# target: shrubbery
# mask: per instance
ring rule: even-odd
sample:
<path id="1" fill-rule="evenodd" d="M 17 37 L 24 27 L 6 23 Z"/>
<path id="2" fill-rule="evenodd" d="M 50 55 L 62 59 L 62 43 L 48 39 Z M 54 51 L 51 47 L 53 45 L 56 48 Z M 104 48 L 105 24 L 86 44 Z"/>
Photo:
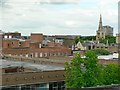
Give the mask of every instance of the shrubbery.
<path id="1" fill-rule="evenodd" d="M 109 55 L 110 53 L 110 52 L 104 49 L 94 49 L 90 51 L 94 51 L 97 55 Z"/>

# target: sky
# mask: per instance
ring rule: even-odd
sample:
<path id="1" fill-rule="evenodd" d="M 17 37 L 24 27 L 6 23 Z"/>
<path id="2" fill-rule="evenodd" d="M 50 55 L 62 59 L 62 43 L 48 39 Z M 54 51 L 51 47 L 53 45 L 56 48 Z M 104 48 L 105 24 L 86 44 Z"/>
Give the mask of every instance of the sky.
<path id="1" fill-rule="evenodd" d="M 46 35 L 81 35 L 85 36 L 96 35 L 96 32 L 98 28 L 99 18 L 101 13 L 102 17 L 103 25 L 109 25 L 113 27 L 114 29 L 114 36 L 118 31 L 118 1 L 120 0 L 0 0 L 0 30 L 4 31 L 5 32 L 21 32 L 23 36 L 24 35 L 28 35 L 31 33 L 42 33 Z M 59 2 L 60 3 L 55 3 L 55 2 Z"/>

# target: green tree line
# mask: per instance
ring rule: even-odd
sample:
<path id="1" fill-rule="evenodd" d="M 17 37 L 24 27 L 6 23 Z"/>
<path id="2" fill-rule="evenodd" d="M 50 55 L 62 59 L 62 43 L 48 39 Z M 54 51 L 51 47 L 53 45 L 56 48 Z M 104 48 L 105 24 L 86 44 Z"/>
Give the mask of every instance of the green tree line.
<path id="1" fill-rule="evenodd" d="M 107 44 L 108 41 L 108 44 L 112 44 L 116 43 L 116 37 L 112 36 L 108 36 L 110 35 L 106 36 L 105 35 L 105 39 L 101 39 L 100 42 L 101 43 Z"/>
<path id="2" fill-rule="evenodd" d="M 110 53 L 108 50 L 104 49 L 91 49 L 93 50 L 89 50 L 95 52 L 97 56 L 98 55 L 109 55 Z"/>
<path id="3" fill-rule="evenodd" d="M 108 35 L 104 37 L 106 38 L 104 39 L 100 39 L 100 43 L 108 44 L 107 43 L 107 41 L 109 45 L 110 44 L 116 43 L 116 37 Z M 84 37 L 75 37 L 74 41 L 76 45 L 80 40 L 82 42 L 87 41 L 96 40 L 96 36 L 88 36 Z"/>
<path id="4" fill-rule="evenodd" d="M 75 37 L 74 41 L 76 45 L 79 41 L 82 42 L 87 41 L 96 40 L 96 36 L 87 36 L 83 37 Z"/>

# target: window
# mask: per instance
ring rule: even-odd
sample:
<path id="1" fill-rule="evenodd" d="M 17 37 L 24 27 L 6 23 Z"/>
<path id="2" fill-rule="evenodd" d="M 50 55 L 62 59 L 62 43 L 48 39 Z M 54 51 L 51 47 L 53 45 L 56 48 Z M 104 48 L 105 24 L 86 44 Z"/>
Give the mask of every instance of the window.
<path id="1" fill-rule="evenodd" d="M 10 45 L 11 44 L 8 44 L 8 48 Z"/>
<path id="2" fill-rule="evenodd" d="M 7 38 L 7 35 L 5 35 L 4 38 Z"/>
<path id="3" fill-rule="evenodd" d="M 41 48 L 41 46 L 43 45 L 39 44 L 39 48 Z"/>
<path id="4" fill-rule="evenodd" d="M 44 57 L 47 57 L 47 53 L 44 53 Z"/>
<path id="5" fill-rule="evenodd" d="M 54 53 L 54 56 L 56 56 L 56 53 Z"/>
<path id="6" fill-rule="evenodd" d="M 26 52 L 26 57 L 28 57 L 28 54 Z"/>
<path id="7" fill-rule="evenodd" d="M 10 34 L 9 36 L 10 40 L 12 37 Z"/>
<path id="8" fill-rule="evenodd" d="M 38 53 L 36 51 L 35 55 L 36 59 L 38 57 Z"/>
<path id="9" fill-rule="evenodd" d="M 48 54 L 51 56 L 52 56 L 52 53 Z"/>
<path id="10" fill-rule="evenodd" d="M 31 52 L 30 57 L 33 58 L 33 53 L 32 54 Z"/>
<path id="11" fill-rule="evenodd" d="M 20 55 L 21 58 L 23 56 L 21 52 Z"/>
<path id="12" fill-rule="evenodd" d="M 42 57 L 42 52 L 40 52 L 40 57 Z"/>
<path id="13" fill-rule="evenodd" d="M 19 42 L 19 46 L 23 45 L 21 44 L 23 43 Z"/>
<path id="14" fill-rule="evenodd" d="M 58 52 L 58 56 L 60 56 L 60 52 Z"/>
<path id="15" fill-rule="evenodd" d="M 58 86 L 58 83 L 56 82 L 54 82 L 53 87 L 53 89 L 57 90 Z"/>

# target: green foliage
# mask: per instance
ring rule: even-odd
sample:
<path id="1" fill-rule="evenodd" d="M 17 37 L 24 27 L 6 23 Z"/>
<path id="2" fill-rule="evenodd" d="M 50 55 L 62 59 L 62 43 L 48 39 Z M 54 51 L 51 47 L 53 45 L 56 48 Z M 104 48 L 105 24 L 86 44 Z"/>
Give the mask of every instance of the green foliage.
<path id="1" fill-rule="evenodd" d="M 97 55 L 109 55 L 110 53 L 110 52 L 104 49 L 94 49 L 90 51 L 94 51 Z"/>
<path id="2" fill-rule="evenodd" d="M 84 41 L 79 37 L 75 37 L 74 43 L 77 44 L 79 41 L 82 42 Z"/>
<path id="3" fill-rule="evenodd" d="M 74 39 L 75 43 L 76 45 L 79 41 L 82 42 L 87 41 L 96 40 L 96 36 L 88 36 L 84 37 L 75 37 L 75 41 Z"/>
<path id="4" fill-rule="evenodd" d="M 120 66 L 115 64 L 111 64 L 106 66 L 105 66 L 103 71 L 103 75 L 104 79 L 103 82 L 105 85 L 116 84 L 120 83 Z"/>
<path id="5" fill-rule="evenodd" d="M 107 44 L 107 40 L 108 40 L 108 44 L 116 43 L 116 37 L 112 36 L 105 36 L 105 39 L 101 39 L 100 42 L 101 43 Z"/>
<path id="6" fill-rule="evenodd" d="M 81 59 L 80 54 L 76 54 L 76 56 L 72 59 L 70 63 L 66 62 L 65 65 L 65 71 L 66 79 L 65 77 L 66 87 L 69 88 L 73 88 L 90 87 L 100 85 L 105 85 L 116 84 L 120 84 L 120 79 L 117 78 L 120 78 L 119 74 L 120 70 L 120 65 L 112 64 L 105 66 L 104 66 L 100 64 L 98 64 L 98 60 L 96 55 L 94 51 L 89 51 L 85 54 L 86 58 L 82 58 Z"/>
<path id="7" fill-rule="evenodd" d="M 81 37 L 81 40 L 86 41 L 96 40 L 96 36 L 88 36 L 84 37 Z"/>
<path id="8" fill-rule="evenodd" d="M 86 56 L 85 63 L 86 70 L 84 74 L 85 86 L 85 87 L 96 86 L 98 84 L 99 70 L 97 62 L 98 62 L 96 54 L 92 51 L 88 51 L 85 56 Z"/>
<path id="9" fill-rule="evenodd" d="M 75 57 L 72 59 L 70 64 L 69 65 L 66 61 L 65 65 L 65 69 L 66 73 L 65 71 L 66 77 L 66 81 L 65 79 L 66 83 L 66 86 L 69 88 L 79 88 L 85 85 L 82 84 L 84 84 L 83 81 L 84 81 L 83 78 L 82 72 L 80 66 L 80 65 L 83 61 L 83 59 L 79 56 L 81 55 L 77 54 L 76 57 Z"/>

